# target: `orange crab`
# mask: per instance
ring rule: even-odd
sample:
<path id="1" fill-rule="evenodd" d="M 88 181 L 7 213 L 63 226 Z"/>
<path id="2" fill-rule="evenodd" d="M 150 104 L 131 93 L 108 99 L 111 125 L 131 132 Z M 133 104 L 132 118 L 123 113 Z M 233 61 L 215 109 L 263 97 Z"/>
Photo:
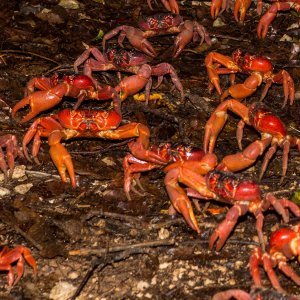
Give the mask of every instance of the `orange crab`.
<path id="1" fill-rule="evenodd" d="M 262 83 L 266 83 L 260 99 L 262 101 L 273 83 L 282 84 L 284 91 L 284 100 L 283 107 L 286 105 L 289 99 L 291 105 L 293 104 L 295 97 L 294 81 L 288 72 L 284 70 L 281 70 L 277 73 L 273 73 L 274 68 L 271 62 L 268 58 L 261 56 L 247 54 L 243 54 L 241 50 L 238 49 L 233 52 L 232 57 L 221 54 L 217 52 L 211 52 L 206 56 L 205 61 L 210 83 L 209 84 L 209 90 L 211 91 L 215 88 L 221 96 L 221 102 L 229 96 L 230 96 L 236 99 L 242 99 L 252 95 Z M 232 86 L 223 93 L 220 85 L 219 74 L 231 74 L 231 80 Z M 250 75 L 242 84 L 235 84 L 235 73 L 242 73 Z"/>
<path id="2" fill-rule="evenodd" d="M 284 124 L 280 119 L 260 103 L 253 103 L 249 108 L 235 99 L 231 99 L 225 101 L 218 106 L 211 116 L 207 123 L 205 128 L 204 145 L 204 152 L 213 153 L 216 141 L 219 134 L 226 122 L 229 110 L 241 117 L 242 120 L 238 123 L 237 136 L 239 148 L 242 149 L 242 137 L 245 124 L 252 126 L 261 134 L 261 139 L 253 142 L 249 145 L 241 152 L 231 155 L 226 156 L 220 164 L 219 169 L 235 172 L 246 168 L 254 164 L 259 156 L 264 154 L 264 151 L 269 147 L 264 159 L 259 177 L 260 180 L 263 176 L 270 160 L 275 153 L 278 147 L 283 149 L 282 180 L 286 174 L 288 162 L 288 154 L 291 147 L 297 147 L 300 153 L 300 138 L 288 134 Z"/>
<path id="3" fill-rule="evenodd" d="M 50 155 L 61 176 L 62 181 L 66 182 L 66 172 L 68 172 L 71 180 L 72 186 L 76 188 L 76 182 L 74 169 L 71 157 L 66 148 L 61 143 L 62 140 L 69 140 L 75 138 L 99 138 L 115 140 L 137 137 L 136 141 L 130 144 L 131 151 L 140 159 L 146 159 L 156 164 L 162 164 L 166 161 L 150 149 L 148 151 L 150 133 L 148 127 L 140 123 L 131 123 L 120 126 L 122 118 L 120 108 L 120 104 L 118 101 L 114 103 L 114 109 L 106 111 L 102 110 L 75 110 L 65 109 L 56 114 L 51 115 L 47 117 L 40 118 L 34 121 L 25 135 L 23 141 L 23 150 L 26 158 L 30 160 L 27 146 L 33 139 L 33 146 L 32 151 L 33 159 L 38 163 L 37 155 L 39 151 L 41 142 L 41 137 L 47 137 L 50 148 Z"/>

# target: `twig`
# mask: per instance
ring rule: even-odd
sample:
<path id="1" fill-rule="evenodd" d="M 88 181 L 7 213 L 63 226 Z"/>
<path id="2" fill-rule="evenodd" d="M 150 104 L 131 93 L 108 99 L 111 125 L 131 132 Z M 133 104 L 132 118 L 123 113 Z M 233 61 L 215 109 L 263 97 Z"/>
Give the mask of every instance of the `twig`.
<path id="1" fill-rule="evenodd" d="M 128 139 L 124 141 L 117 143 L 112 144 L 106 147 L 107 148 L 99 147 L 94 147 L 92 151 L 72 151 L 69 153 L 74 154 L 90 154 L 95 153 L 100 154 L 98 153 L 102 154 L 109 151 L 114 150 L 114 148 L 118 148 L 119 147 L 127 144 L 134 139 L 132 138 L 133 139 Z"/>
<path id="2" fill-rule="evenodd" d="M 16 222 L 14 222 L 14 218 L 11 213 L 2 207 L 1 212 L 0 218 L 2 221 L 4 223 L 14 228 L 14 230 L 28 241 L 36 248 L 40 251 L 44 250 L 42 249 L 44 248 L 26 233 L 16 225 Z"/>
<path id="3" fill-rule="evenodd" d="M 49 58 L 36 53 L 26 51 L 18 50 L 0 50 L 0 53 L 12 53 L 12 54 L 16 53 L 25 55 L 29 55 L 38 57 L 51 62 L 56 64 L 59 65 L 59 63 Z"/>
<path id="4" fill-rule="evenodd" d="M 47 76 L 49 74 L 58 70 L 63 70 L 68 69 L 66 70 L 73 69 L 73 66 L 68 64 L 67 65 L 61 64 L 63 65 L 59 65 L 49 70 L 42 75 Z"/>
<path id="5" fill-rule="evenodd" d="M 166 120 L 170 122 L 173 122 L 177 124 L 179 123 L 178 118 L 173 116 L 167 113 L 159 111 L 161 110 L 151 108 L 143 104 L 137 103 L 136 101 L 136 106 L 144 112 L 150 113 L 161 118 Z"/>
<path id="6" fill-rule="evenodd" d="M 211 33 L 210 35 L 217 38 L 222 38 L 232 40 L 247 42 L 251 42 L 251 41 L 247 39 L 234 37 L 226 35 L 218 34 Z"/>
<path id="7" fill-rule="evenodd" d="M 105 212 L 100 210 L 101 211 L 91 211 L 86 215 L 82 218 L 85 220 L 91 219 L 93 217 L 102 217 L 102 216 L 115 219 L 121 220 L 123 221 L 132 223 L 136 225 L 138 222 L 140 226 L 141 225 L 148 226 L 148 224 L 144 222 L 137 218 L 130 216 L 122 214 L 109 212 Z M 136 227 L 135 225 L 134 227 Z"/>
<path id="8" fill-rule="evenodd" d="M 26 173 L 33 176 L 40 177 L 52 177 L 60 179 L 60 176 L 58 175 L 56 175 L 44 172 L 37 171 L 25 170 Z"/>
<path id="9" fill-rule="evenodd" d="M 70 300 L 75 300 L 80 294 L 86 284 L 96 269 L 99 268 L 99 272 L 101 272 L 106 266 L 111 264 L 117 262 L 125 260 L 131 256 L 132 255 L 141 254 L 145 253 L 148 254 L 149 252 L 145 249 L 134 249 L 130 250 L 124 251 L 116 255 L 99 259 L 98 258 L 94 260 L 91 264 L 91 267 L 87 272 L 76 291 L 72 297 L 71 296 Z"/>
<path id="10" fill-rule="evenodd" d="M 128 244 L 119 246 L 111 247 L 107 249 L 101 248 L 103 249 L 92 249 L 84 248 L 77 250 L 73 250 L 69 251 L 69 255 L 87 256 L 94 255 L 101 257 L 107 254 L 108 253 L 118 252 L 128 250 L 137 249 L 145 247 L 153 247 L 166 246 L 170 246 L 175 244 L 175 240 L 173 239 L 165 239 L 163 240 L 157 240 L 140 243 L 134 244 Z"/>

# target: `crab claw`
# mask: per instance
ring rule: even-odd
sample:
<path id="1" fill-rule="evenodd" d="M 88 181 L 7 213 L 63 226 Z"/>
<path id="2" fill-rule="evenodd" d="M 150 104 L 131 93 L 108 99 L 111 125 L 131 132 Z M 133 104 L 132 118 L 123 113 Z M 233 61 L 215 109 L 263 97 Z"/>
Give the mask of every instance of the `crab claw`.
<path id="1" fill-rule="evenodd" d="M 53 162 L 58 170 L 58 171 L 63 182 L 67 182 L 66 172 L 68 172 L 70 177 L 71 183 L 74 188 L 76 187 L 76 181 L 74 169 L 71 157 L 69 153 L 65 147 L 60 143 L 61 137 L 62 139 L 60 132 L 56 131 L 57 132 L 54 131 L 49 137 L 49 144 L 50 148 L 49 152 Z"/>
<path id="2" fill-rule="evenodd" d="M 227 1 L 219 0 L 212 0 L 211 6 L 211 10 L 210 10 L 212 18 L 214 18 L 215 19 L 219 14 L 220 13 L 225 10 L 224 3 L 225 2 Z M 221 7 L 222 5 L 222 9 L 220 12 Z"/>
<path id="3" fill-rule="evenodd" d="M 179 6 L 176 0 L 161 0 L 162 3 L 167 10 L 170 11 L 175 14 L 179 14 Z M 152 5 L 152 0 L 147 0 L 148 6 L 149 6 L 151 10 L 153 10 Z"/>
<path id="4" fill-rule="evenodd" d="M 266 13 L 262 16 L 260 20 L 257 28 L 257 32 L 258 38 L 264 39 L 266 37 L 268 29 L 270 25 L 275 18 L 277 14 L 278 11 L 285 11 L 290 9 L 291 8 L 291 4 L 288 2 L 277 2 L 273 4 L 272 4 Z"/>
<path id="5" fill-rule="evenodd" d="M 198 233 L 200 233 L 200 229 L 197 221 L 193 211 L 191 203 L 184 190 L 180 187 L 178 183 L 180 172 L 176 167 L 167 173 L 164 182 L 173 207 L 175 208 L 177 212 L 181 213 L 189 226 Z"/>
<path id="6" fill-rule="evenodd" d="M 244 22 L 244 21 L 246 14 L 247 11 L 251 4 L 252 0 L 236 0 L 234 8 L 234 15 L 236 22 Z M 237 15 L 240 13 L 240 16 Z"/>

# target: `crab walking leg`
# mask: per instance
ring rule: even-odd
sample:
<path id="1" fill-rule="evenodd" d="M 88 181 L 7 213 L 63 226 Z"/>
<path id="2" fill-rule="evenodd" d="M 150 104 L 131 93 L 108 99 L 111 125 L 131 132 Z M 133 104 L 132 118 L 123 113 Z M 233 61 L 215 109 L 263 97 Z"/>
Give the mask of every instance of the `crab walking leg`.
<path id="1" fill-rule="evenodd" d="M 101 138 L 114 140 L 131 138 L 136 137 L 136 140 L 128 143 L 128 146 L 132 154 L 139 159 L 143 160 L 157 164 L 165 164 L 167 161 L 156 153 L 150 150 L 148 150 L 149 146 L 149 140 L 150 132 L 147 126 L 140 123 L 131 123 L 121 126 L 114 130 L 99 131 L 94 136 Z"/>
<path id="2" fill-rule="evenodd" d="M 154 76 L 158 76 L 158 81 L 160 84 L 162 80 L 164 75 L 169 74 L 174 85 L 181 95 L 181 99 L 185 98 L 184 97 L 184 92 L 182 84 L 179 79 L 177 74 L 173 66 L 167 63 L 160 63 L 160 64 L 153 66 L 152 67 L 152 75 Z"/>
<path id="3" fill-rule="evenodd" d="M 284 102 L 282 106 L 283 107 L 287 104 L 288 100 L 290 100 L 290 104 L 291 106 L 294 102 L 295 98 L 295 89 L 294 82 L 291 76 L 287 71 L 283 70 L 282 70 L 273 76 L 273 80 L 274 82 L 279 84 L 283 84 L 284 94 Z"/>
<path id="4" fill-rule="evenodd" d="M 123 48 L 123 41 L 126 36 L 128 40 L 133 47 L 145 53 L 151 57 L 153 57 L 158 56 L 156 52 L 149 41 L 147 40 L 143 31 L 137 28 L 130 26 L 122 25 L 124 26 L 119 26 L 105 34 L 102 41 L 103 51 L 105 51 L 106 47 L 106 41 L 120 33 L 118 40 L 119 45 Z"/>
<path id="5" fill-rule="evenodd" d="M 138 185 L 143 189 L 138 179 L 140 177 L 140 173 L 148 171 L 161 167 L 161 165 L 152 163 L 150 162 L 140 160 L 135 157 L 131 154 L 127 154 L 129 155 L 126 155 L 123 161 L 124 175 L 124 189 L 126 196 L 128 200 L 131 200 L 130 193 L 131 190 L 137 193 L 137 191 L 133 189 L 132 183 L 133 181 L 137 181 Z"/>
<path id="6" fill-rule="evenodd" d="M 234 289 L 230 290 L 221 292 L 218 293 L 213 296 L 212 300 L 228 300 L 233 299 L 248 300 L 252 300 L 253 298 L 246 292 L 242 290 Z"/>
<path id="7" fill-rule="evenodd" d="M 209 245 L 209 247 L 211 250 L 216 242 L 216 251 L 219 251 L 223 246 L 227 239 L 229 235 L 232 231 L 234 227 L 237 223 L 239 217 L 245 215 L 248 211 L 248 205 L 236 204 L 233 207 L 232 206 L 226 215 L 225 221 L 224 219 L 218 226 L 213 233 L 210 238 Z"/>
<path id="8" fill-rule="evenodd" d="M 6 180 L 12 177 L 15 165 L 14 161 L 16 157 L 23 158 L 24 156 L 20 148 L 19 148 L 16 136 L 9 134 L 5 135 L 0 137 L 0 168 L 4 174 L 5 181 Z M 2 148 L 6 147 L 6 151 L 7 163 L 6 162 L 4 153 L 2 149 Z M 10 171 L 8 175 L 8 167 Z"/>

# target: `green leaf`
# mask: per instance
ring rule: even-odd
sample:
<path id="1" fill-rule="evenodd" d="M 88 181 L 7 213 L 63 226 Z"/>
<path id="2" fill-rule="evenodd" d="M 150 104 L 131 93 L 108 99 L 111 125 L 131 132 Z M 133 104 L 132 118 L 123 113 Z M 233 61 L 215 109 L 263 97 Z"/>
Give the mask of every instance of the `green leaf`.
<path id="1" fill-rule="evenodd" d="M 300 191 L 296 191 L 293 196 L 292 199 L 292 201 L 296 203 L 298 205 L 300 205 Z"/>
<path id="2" fill-rule="evenodd" d="M 92 41 L 97 41 L 102 39 L 104 35 L 104 31 L 100 29 L 97 35 Z"/>

